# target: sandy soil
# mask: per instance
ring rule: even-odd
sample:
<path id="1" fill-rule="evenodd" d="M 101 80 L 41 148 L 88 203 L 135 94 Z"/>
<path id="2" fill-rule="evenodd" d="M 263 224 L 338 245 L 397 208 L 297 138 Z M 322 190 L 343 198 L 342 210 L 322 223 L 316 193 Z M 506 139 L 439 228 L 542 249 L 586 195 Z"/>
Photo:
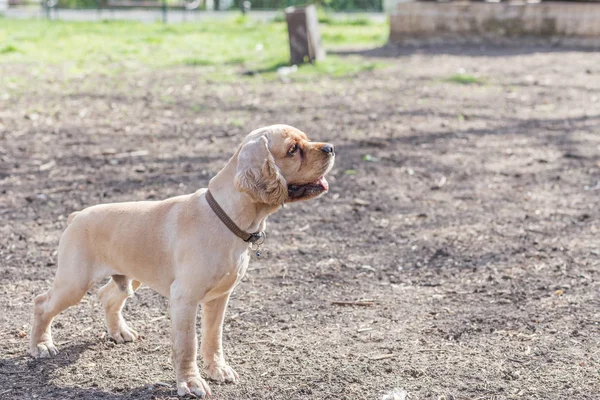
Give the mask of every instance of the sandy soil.
<path id="1" fill-rule="evenodd" d="M 574 50 L 518 47 L 461 51 L 436 49 L 375 52 L 392 66 L 347 79 L 289 83 L 248 78 L 232 84 L 206 82 L 196 68 L 139 72 L 116 77 L 91 76 L 67 81 L 59 74 L 41 79 L 31 66 L 0 66 L 22 69 L 28 85 L 0 82 L 0 399 L 175 399 L 166 299 L 144 287 L 126 304 L 125 317 L 144 337 L 132 344 L 116 345 L 106 338 L 100 306 L 95 291 L 55 320 L 54 336 L 62 351 L 55 359 L 36 361 L 26 355 L 33 297 L 47 289 L 54 275 L 57 242 L 69 213 L 97 203 L 164 198 L 200 189 L 222 167 L 243 135 L 256 127 L 281 122 L 297 126 L 315 138 L 334 142 L 338 153 L 329 194 L 314 202 L 288 206 L 270 219 L 267 255 L 251 261 L 250 270 L 230 302 L 225 329 L 226 357 L 242 378 L 240 385 L 212 385 L 214 399 L 380 399 L 395 389 L 404 389 L 414 399 L 597 399 L 599 395 L 600 287 L 599 257 L 600 155 L 600 54 Z M 484 84 L 464 85 L 443 81 L 457 71 L 479 76 Z M 341 306 L 334 301 L 372 300 L 372 305 Z"/>

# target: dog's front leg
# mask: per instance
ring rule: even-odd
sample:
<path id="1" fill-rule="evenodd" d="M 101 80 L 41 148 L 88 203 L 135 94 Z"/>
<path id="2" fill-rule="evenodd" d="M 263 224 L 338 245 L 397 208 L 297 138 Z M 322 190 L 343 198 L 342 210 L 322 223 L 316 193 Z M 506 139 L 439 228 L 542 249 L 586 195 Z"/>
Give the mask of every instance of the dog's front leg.
<path id="1" fill-rule="evenodd" d="M 211 379 L 221 382 L 231 382 L 236 383 L 239 378 L 237 374 L 231 367 L 226 364 L 223 352 L 222 343 L 222 334 L 225 310 L 227 306 L 229 298 L 229 293 L 224 296 L 202 304 L 202 332 L 201 349 L 206 375 Z"/>
<path id="2" fill-rule="evenodd" d="M 191 299 L 191 296 L 176 283 L 171 286 L 170 306 L 172 325 L 172 359 L 176 374 L 177 386 L 178 395 L 182 396 L 191 393 L 200 397 L 211 394 L 210 389 L 205 380 L 201 378 L 196 359 L 197 353 L 196 318 L 198 305 L 197 301 Z"/>

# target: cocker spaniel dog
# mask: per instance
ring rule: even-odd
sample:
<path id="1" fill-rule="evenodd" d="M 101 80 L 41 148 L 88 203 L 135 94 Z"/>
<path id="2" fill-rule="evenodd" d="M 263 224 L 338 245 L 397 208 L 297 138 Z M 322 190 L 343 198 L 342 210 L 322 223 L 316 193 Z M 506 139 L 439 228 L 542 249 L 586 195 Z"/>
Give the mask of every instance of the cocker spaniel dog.
<path id="1" fill-rule="evenodd" d="M 162 201 L 145 201 L 97 205 L 72 214 L 68 217 L 68 225 L 60 240 L 58 252 L 58 268 L 51 289 L 35 298 L 30 350 L 33 357 L 50 357 L 58 353 L 51 336 L 51 322 L 57 314 L 79 302 L 91 286 L 111 276 L 111 280 L 99 290 L 99 297 L 104 308 L 107 329 L 111 338 L 118 343 L 134 341 L 139 335 L 126 324 L 121 311 L 126 301 L 143 283 L 169 299 L 172 327 L 172 359 L 176 374 L 178 395 L 192 393 L 200 397 L 210 393 L 209 386 L 201 376 L 196 362 L 197 352 L 196 318 L 198 305 L 202 305 L 202 330 L 201 351 L 206 376 L 216 381 L 236 382 L 239 376 L 225 361 L 222 345 L 222 325 L 230 294 L 243 277 L 250 259 L 250 248 L 262 242 L 267 217 L 286 203 L 314 198 L 328 191 L 328 183 L 324 177 L 334 165 L 334 146 L 328 143 L 311 142 L 303 132 L 288 125 L 274 125 L 256 130 L 247 135 L 233 156 L 219 173 L 209 181 L 208 188 Z"/>

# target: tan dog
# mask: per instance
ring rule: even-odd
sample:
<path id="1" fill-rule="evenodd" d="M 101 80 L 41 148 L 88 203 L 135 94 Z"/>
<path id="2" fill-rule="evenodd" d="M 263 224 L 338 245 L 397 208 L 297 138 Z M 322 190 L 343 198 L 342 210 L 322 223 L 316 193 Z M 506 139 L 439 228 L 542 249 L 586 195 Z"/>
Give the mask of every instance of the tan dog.
<path id="1" fill-rule="evenodd" d="M 215 213 L 206 201 L 207 188 L 193 193 L 160 201 L 146 201 L 98 205 L 72 214 L 60 241 L 58 253 L 58 269 L 51 289 L 36 298 L 30 346 L 31 355 L 35 357 L 50 357 L 58 352 L 51 338 L 51 322 L 56 315 L 70 306 L 77 304 L 93 284 L 111 276 L 110 281 L 99 290 L 99 297 L 104 307 L 108 333 L 118 343 L 136 340 L 138 334 L 126 325 L 121 312 L 125 301 L 143 283 L 169 298 L 172 324 L 172 357 L 176 373 L 178 395 L 193 393 L 199 396 L 210 394 L 209 386 L 200 375 L 196 360 L 197 352 L 196 317 L 198 305 L 202 304 L 202 338 L 201 349 L 206 375 L 213 380 L 236 382 L 239 376 L 225 361 L 222 346 L 222 325 L 229 296 L 246 271 L 249 260 L 249 244 L 234 234 Z M 317 197 L 329 189 L 324 176 L 334 164 L 334 149 L 331 144 L 310 142 L 304 133 L 288 125 L 275 125 L 256 130 L 248 135 L 228 163 L 209 183 L 208 189 L 220 206 L 240 229 L 250 232 L 264 231 L 266 218 L 285 203 Z"/>

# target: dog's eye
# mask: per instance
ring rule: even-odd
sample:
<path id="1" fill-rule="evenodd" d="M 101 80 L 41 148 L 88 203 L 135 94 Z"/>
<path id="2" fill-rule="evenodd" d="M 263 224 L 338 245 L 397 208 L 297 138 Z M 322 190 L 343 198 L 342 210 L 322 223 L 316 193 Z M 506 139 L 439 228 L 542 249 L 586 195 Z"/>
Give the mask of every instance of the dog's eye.
<path id="1" fill-rule="evenodd" d="M 292 156 L 293 155 L 299 150 L 299 148 L 297 144 L 294 144 L 288 151 L 288 155 Z"/>

